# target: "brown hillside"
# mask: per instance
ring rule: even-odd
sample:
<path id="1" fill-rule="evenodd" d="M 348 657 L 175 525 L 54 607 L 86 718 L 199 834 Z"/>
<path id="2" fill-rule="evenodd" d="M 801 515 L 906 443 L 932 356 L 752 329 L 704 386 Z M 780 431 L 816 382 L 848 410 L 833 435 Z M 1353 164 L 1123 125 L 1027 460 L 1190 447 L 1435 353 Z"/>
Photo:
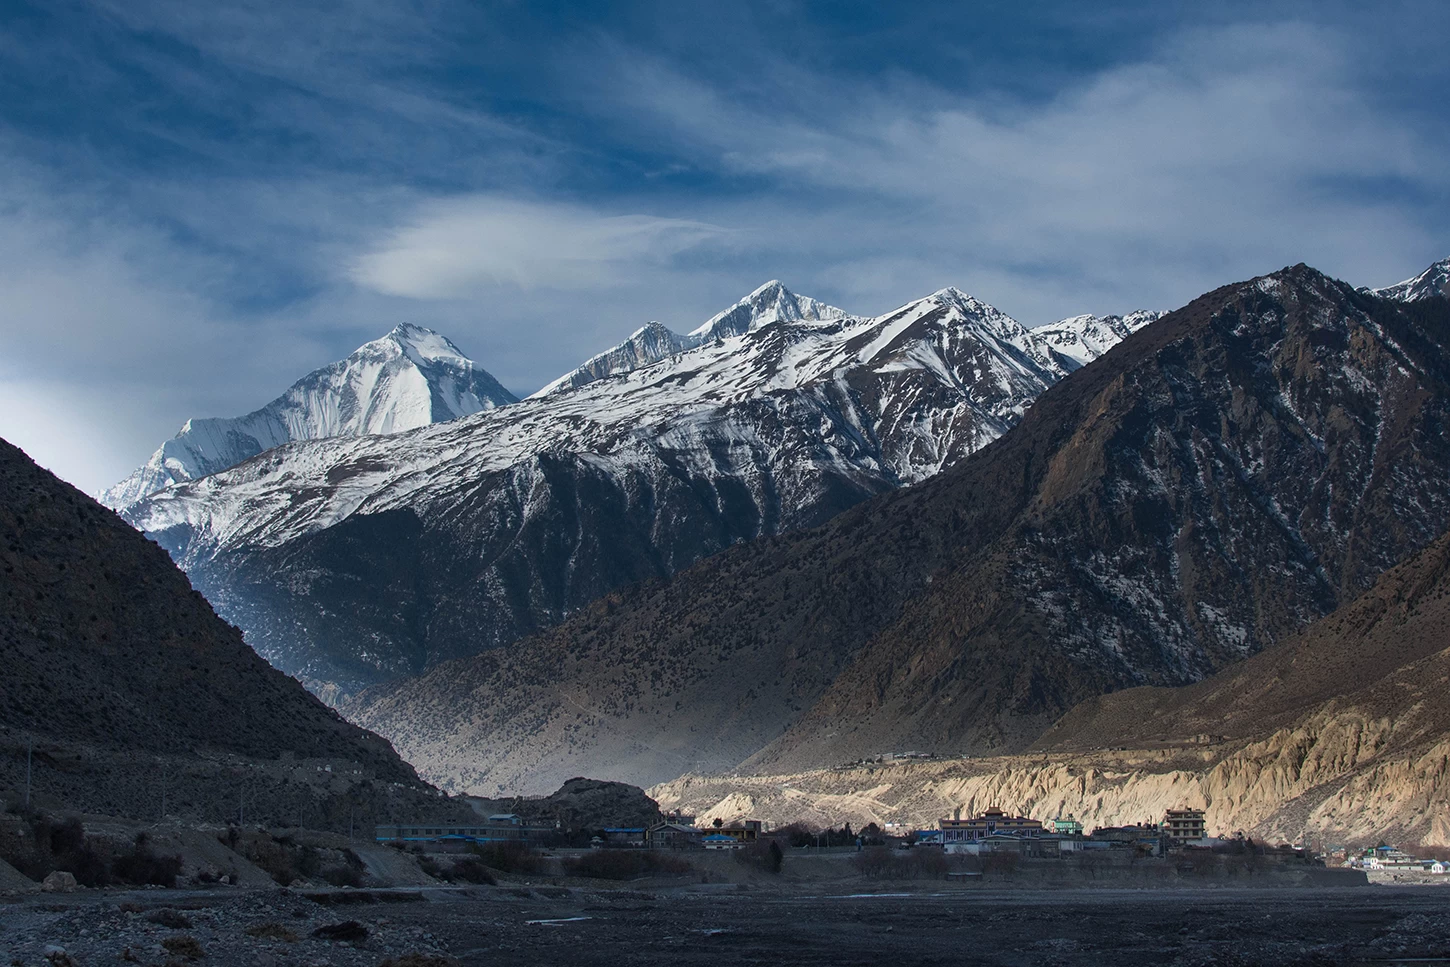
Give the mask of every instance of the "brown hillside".
<path id="1" fill-rule="evenodd" d="M 929 824 L 958 809 L 970 815 L 995 805 L 1043 819 L 1070 813 L 1090 826 L 1152 821 L 1180 803 L 1206 809 L 1210 831 L 1224 836 L 1236 831 L 1274 841 L 1450 846 L 1450 534 L 1384 575 L 1370 590 L 1285 643 L 1187 688 L 1135 688 L 1087 701 L 1072 710 L 1023 755 L 877 763 L 780 775 L 684 777 L 651 790 L 662 805 L 729 819 L 744 814 L 779 821 Z"/>
<path id="2" fill-rule="evenodd" d="M 1136 685 L 1185 685 L 1284 639 L 1368 587 L 1384 571 L 1450 527 L 1450 302 L 1394 305 L 1299 266 L 1210 293 L 1149 327 L 1043 394 L 1014 430 L 961 466 L 907 490 L 874 499 L 814 531 L 734 548 L 663 582 L 607 596 L 558 629 L 502 654 L 450 663 L 418 679 L 371 689 L 347 709 L 356 720 L 390 737 L 428 777 L 487 795 L 499 789 L 543 792 L 579 771 L 644 784 L 689 772 L 792 771 L 898 750 L 979 754 L 1025 748 L 1070 707 L 1094 695 Z"/>

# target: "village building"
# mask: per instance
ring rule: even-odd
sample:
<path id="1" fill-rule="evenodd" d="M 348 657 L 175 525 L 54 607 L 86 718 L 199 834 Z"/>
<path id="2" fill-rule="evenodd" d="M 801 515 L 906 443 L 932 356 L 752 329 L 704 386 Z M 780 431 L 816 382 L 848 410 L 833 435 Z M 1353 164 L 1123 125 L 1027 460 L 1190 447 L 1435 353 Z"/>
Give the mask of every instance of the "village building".
<path id="1" fill-rule="evenodd" d="M 647 830 L 643 827 L 618 827 L 601 829 L 601 836 L 597 837 L 602 845 L 617 847 L 644 847 L 646 843 L 646 836 Z"/>
<path id="2" fill-rule="evenodd" d="M 964 842 L 975 842 L 998 833 L 1022 836 L 1034 836 L 1043 832 L 1043 824 L 1037 820 L 1019 816 L 1008 816 L 1000 809 L 995 807 L 985 811 L 982 816 L 968 819 L 957 817 L 939 820 L 938 828 L 942 835 L 943 845 Z"/>
<path id="3" fill-rule="evenodd" d="M 692 825 L 666 822 L 651 827 L 648 834 L 648 847 L 659 849 L 689 849 L 701 846 L 702 830 Z"/>
<path id="4" fill-rule="evenodd" d="M 375 827 L 376 842 L 384 843 L 432 842 L 437 843 L 478 843 L 491 844 L 532 842 L 555 831 L 554 826 L 529 825 L 519 816 L 511 814 L 496 814 L 477 824 L 382 824 Z"/>
<path id="5" fill-rule="evenodd" d="M 716 850 L 723 849 L 739 849 L 743 847 L 744 843 L 733 836 L 720 832 L 713 832 L 703 837 L 700 844 L 706 849 Z"/>
<path id="6" fill-rule="evenodd" d="M 1207 839 L 1205 814 L 1203 810 L 1182 807 L 1167 810 L 1162 825 L 1162 831 L 1169 839 L 1182 843 L 1200 843 Z"/>
<path id="7" fill-rule="evenodd" d="M 1431 864 L 1430 860 L 1423 860 L 1394 847 L 1386 846 L 1380 846 L 1373 850 L 1363 865 L 1371 869 L 1400 870 L 1423 869 L 1429 869 Z"/>
<path id="8" fill-rule="evenodd" d="M 1070 814 L 1064 818 L 1059 816 L 1046 822 L 1045 826 L 1051 832 L 1063 835 L 1074 836 L 1079 836 L 1084 833 L 1084 825 L 1076 819 L 1074 815 Z"/>
<path id="9" fill-rule="evenodd" d="M 1105 843 L 1111 848 L 1120 849 L 1133 849 L 1154 855 L 1163 855 L 1166 846 L 1165 839 L 1161 826 L 1150 824 L 1134 824 L 1114 827 L 1099 827 L 1092 832 L 1090 840 Z"/>
<path id="10" fill-rule="evenodd" d="M 740 820 L 727 824 L 723 824 L 713 828 L 713 834 L 725 835 L 732 838 L 740 845 L 756 842 L 764 830 L 764 822 L 756 820 Z"/>

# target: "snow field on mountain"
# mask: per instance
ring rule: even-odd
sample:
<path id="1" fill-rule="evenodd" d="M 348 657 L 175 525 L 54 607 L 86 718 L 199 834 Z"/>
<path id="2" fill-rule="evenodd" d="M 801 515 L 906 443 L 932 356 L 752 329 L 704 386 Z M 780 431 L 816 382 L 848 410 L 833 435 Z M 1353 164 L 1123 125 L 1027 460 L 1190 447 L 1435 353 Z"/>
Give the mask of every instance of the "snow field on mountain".
<path id="1" fill-rule="evenodd" d="M 503 471 L 545 452 L 577 453 L 619 480 L 632 471 L 669 472 L 660 460 L 700 476 L 756 477 L 792 448 L 807 453 L 802 472 L 907 482 L 922 479 L 1004 433 L 1038 394 L 1126 328 L 1087 315 L 1059 324 L 1052 330 L 1059 342 L 1080 331 L 1074 355 L 1058 355 L 1049 339 L 955 289 L 946 289 L 876 318 L 858 317 L 801 297 L 772 282 L 690 334 L 700 345 L 578 386 L 545 391 L 521 402 L 386 437 L 341 437 L 284 446 L 240 467 L 158 494 L 134 510 L 134 521 L 146 531 L 188 530 L 186 564 L 241 545 L 275 546 L 334 525 L 351 515 L 408 506 L 425 515 L 431 505 L 449 503 L 452 483 Z M 386 432 L 423 415 L 424 377 L 418 369 L 405 370 L 396 386 L 378 394 L 381 369 L 373 360 L 390 356 L 383 339 L 360 350 L 352 367 L 321 384 L 305 411 L 314 421 L 289 433 L 341 426 L 335 386 L 344 377 L 389 418 L 364 420 L 360 432 Z M 403 354 L 428 361 L 461 358 L 441 336 L 411 327 Z M 852 385 L 868 375 L 882 385 L 879 397 L 866 409 Z"/>

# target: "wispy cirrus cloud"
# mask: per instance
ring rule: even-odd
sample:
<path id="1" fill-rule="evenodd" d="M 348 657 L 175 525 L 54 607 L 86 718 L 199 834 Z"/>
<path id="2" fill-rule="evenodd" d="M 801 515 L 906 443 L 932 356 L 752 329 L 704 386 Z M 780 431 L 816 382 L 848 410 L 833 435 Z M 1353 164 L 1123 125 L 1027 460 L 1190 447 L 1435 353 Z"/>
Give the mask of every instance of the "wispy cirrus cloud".
<path id="1" fill-rule="evenodd" d="M 622 285 L 638 278 L 644 267 L 662 268 L 682 252 L 729 239 L 730 229 L 700 221 L 639 214 L 608 214 L 577 205 L 525 201 L 494 196 L 467 196 L 425 202 L 412 212 L 407 223 L 386 236 L 378 247 L 357 257 L 348 271 L 353 282 L 384 294 L 419 299 L 457 299 L 499 286 L 521 289 L 588 290 Z"/>

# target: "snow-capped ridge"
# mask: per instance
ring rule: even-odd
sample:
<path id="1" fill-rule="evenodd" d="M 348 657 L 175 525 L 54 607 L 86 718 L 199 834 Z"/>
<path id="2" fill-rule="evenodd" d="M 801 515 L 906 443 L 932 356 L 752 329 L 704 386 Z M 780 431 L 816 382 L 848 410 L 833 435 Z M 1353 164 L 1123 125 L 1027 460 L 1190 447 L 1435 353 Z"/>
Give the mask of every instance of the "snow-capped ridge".
<path id="1" fill-rule="evenodd" d="M 687 352 L 717 341 L 747 334 L 775 322 L 802 322 L 831 321 L 851 318 L 844 311 L 790 291 L 778 280 L 771 280 L 758 287 L 747 296 L 687 334 L 677 333 L 657 321 L 651 321 L 632 332 L 626 340 L 591 357 L 573 370 L 559 377 L 531 395 L 530 399 L 541 398 L 557 392 L 575 389 L 603 379 L 620 376 L 674 355 Z"/>
<path id="2" fill-rule="evenodd" d="M 701 340 L 696 337 L 677 334 L 658 321 L 651 321 L 636 330 L 623 342 L 590 358 L 578 367 L 553 381 L 531 395 L 529 399 L 541 398 L 556 392 L 577 388 L 599 380 L 629 372 L 699 345 Z"/>
<path id="3" fill-rule="evenodd" d="M 790 428 L 788 436 L 814 439 L 822 419 L 839 424 L 831 446 L 851 451 L 828 461 L 868 490 L 922 480 L 986 445 L 1014 425 L 1038 394 L 1079 366 L 1077 358 L 1056 354 L 1041 336 L 994 307 L 951 286 L 876 317 L 861 317 L 796 295 L 774 280 L 685 337 L 653 320 L 516 406 L 461 423 L 445 434 L 430 428 L 375 444 L 339 444 L 331 456 L 289 447 L 283 461 L 301 460 L 290 474 L 231 474 L 179 501 L 155 498 L 135 513 L 138 524 L 154 531 L 185 521 L 205 537 L 192 545 L 197 554 L 238 540 L 275 544 L 341 521 L 365 502 L 373 513 L 427 485 L 428 467 L 440 459 L 468 478 L 527 464 L 540 454 L 577 453 L 592 463 L 634 465 L 660 446 L 677 466 L 711 479 L 724 472 L 717 451 L 699 435 L 723 434 L 732 447 L 765 448 L 752 459 L 774 464 L 779 443 L 765 445 L 783 429 L 747 426 L 760 400 L 791 411 L 810 428 Z M 317 481 L 328 510 L 265 499 L 251 511 L 220 508 L 253 487 L 272 492 L 275 479 L 305 490 L 316 469 L 342 454 L 377 471 L 350 477 L 346 488 Z M 723 323 L 741 330 L 729 338 L 698 338 Z M 1114 336 L 1111 328 L 1078 353 L 1089 357 Z M 877 385 L 869 405 L 852 387 Z M 192 516 L 205 504 L 205 522 Z"/>
<path id="4" fill-rule="evenodd" d="M 1032 330 L 1033 335 L 1043 343 L 1049 351 L 1061 358 L 1070 369 L 1080 368 L 1105 353 L 1124 339 L 1168 314 L 1159 310 L 1136 310 L 1126 314 L 1101 316 L 1086 314 L 1066 318 Z"/>
<path id="5" fill-rule="evenodd" d="M 1404 302 L 1414 302 L 1438 296 L 1450 298 L 1450 256 L 1434 263 L 1418 275 L 1391 286 L 1363 290 L 1379 297 Z"/>
<path id="6" fill-rule="evenodd" d="M 402 509 L 431 529 L 470 519 L 464 557 L 498 562 L 466 593 L 496 609 L 477 628 L 499 645 L 600 597 L 621 582 L 666 574 L 741 540 L 819 523 L 872 494 L 925 479 L 965 460 L 1014 426 L 1041 393 L 1079 366 L 1008 315 L 952 287 L 874 317 L 850 315 L 770 282 L 687 336 L 653 320 L 521 403 L 397 434 L 294 442 L 220 473 L 157 493 L 126 511 L 127 519 L 159 538 L 267 657 L 294 674 L 361 685 L 405 669 L 408 660 L 368 630 L 359 633 L 372 643 L 358 659 L 305 658 L 358 648 L 351 630 L 322 642 L 299 623 L 249 599 L 245 578 L 227 578 L 239 560 L 260 561 L 334 527 L 370 527 L 367 521 Z M 308 551 L 282 565 L 258 564 L 261 584 L 271 583 L 275 572 L 297 579 L 282 596 L 303 611 L 310 607 L 307 587 L 316 587 L 328 613 L 316 627 L 340 628 L 357 608 L 320 587 L 335 564 L 302 565 Z M 568 550 L 568 565 L 540 557 L 542 547 Z"/>
<path id="7" fill-rule="evenodd" d="M 845 311 L 810 298 L 796 295 L 778 280 L 771 280 L 731 307 L 708 320 L 688 334 L 701 340 L 721 339 L 744 334 L 751 330 L 776 321 L 827 321 L 849 317 Z"/>

